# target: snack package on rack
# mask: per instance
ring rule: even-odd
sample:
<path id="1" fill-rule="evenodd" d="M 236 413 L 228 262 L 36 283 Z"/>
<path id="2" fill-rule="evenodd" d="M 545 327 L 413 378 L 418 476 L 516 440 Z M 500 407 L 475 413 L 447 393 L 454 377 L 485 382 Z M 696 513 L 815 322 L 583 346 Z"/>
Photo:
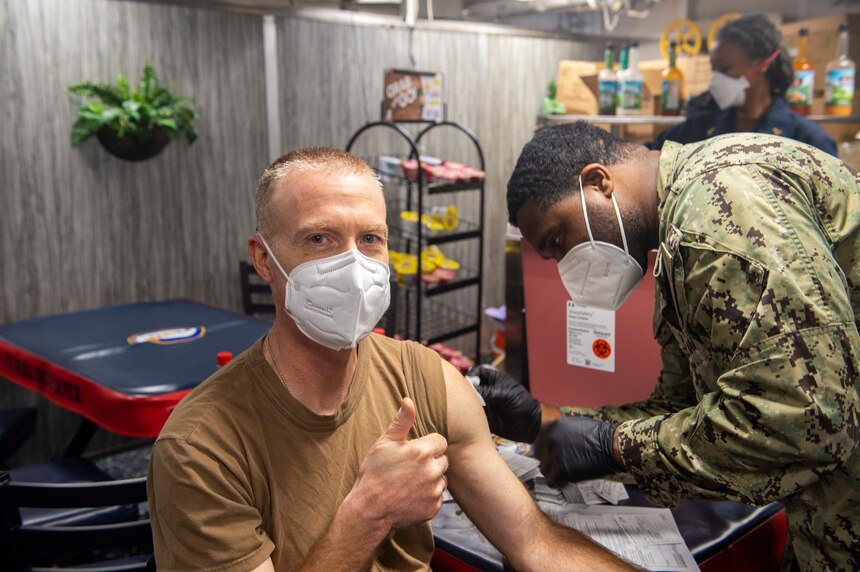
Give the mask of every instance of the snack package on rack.
<path id="1" fill-rule="evenodd" d="M 458 225 L 459 219 L 458 211 L 455 205 L 432 207 L 429 213 L 420 215 L 421 222 L 430 232 L 450 231 L 454 230 Z M 401 220 L 404 231 L 413 234 L 417 233 L 417 224 L 419 217 L 417 211 L 401 211 Z"/>
<path id="2" fill-rule="evenodd" d="M 421 281 L 429 284 L 446 283 L 455 279 L 460 266 L 457 261 L 447 258 L 437 246 L 431 245 L 421 253 L 421 260 L 422 272 Z M 389 250 L 390 265 L 401 285 L 415 282 L 418 269 L 418 257 L 414 255 L 393 250 Z"/>
<path id="3" fill-rule="evenodd" d="M 459 163 L 450 161 L 444 161 L 434 158 L 422 156 L 421 161 L 425 182 L 429 184 L 441 181 L 460 182 L 477 182 L 485 178 L 485 174 L 482 170 Z M 418 180 L 418 161 L 411 159 L 401 160 L 402 175 L 408 180 L 414 182 Z"/>
<path id="4" fill-rule="evenodd" d="M 468 370 L 474 366 L 473 360 L 467 356 L 464 355 L 461 351 L 450 348 L 441 343 L 437 343 L 429 346 L 429 348 L 437 352 L 441 357 L 450 363 L 462 373 L 465 374 Z"/>

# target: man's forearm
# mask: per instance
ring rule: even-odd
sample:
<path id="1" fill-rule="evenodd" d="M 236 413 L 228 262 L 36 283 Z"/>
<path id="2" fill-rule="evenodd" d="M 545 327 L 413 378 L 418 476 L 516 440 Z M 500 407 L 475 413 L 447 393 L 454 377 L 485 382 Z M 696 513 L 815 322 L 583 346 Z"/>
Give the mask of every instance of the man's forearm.
<path id="1" fill-rule="evenodd" d="M 515 564 L 516 569 L 529 570 L 578 570 L 623 571 L 627 572 L 638 569 L 626 562 L 577 531 L 557 524 L 541 513 L 539 522 L 532 537 L 531 549 L 526 550 Z"/>
<path id="2" fill-rule="evenodd" d="M 383 522 L 367 519 L 358 505 L 348 497 L 338 510 L 324 535 L 314 546 L 301 568 L 302 571 L 348 571 L 365 569 L 378 546 L 386 536 L 390 530 Z"/>

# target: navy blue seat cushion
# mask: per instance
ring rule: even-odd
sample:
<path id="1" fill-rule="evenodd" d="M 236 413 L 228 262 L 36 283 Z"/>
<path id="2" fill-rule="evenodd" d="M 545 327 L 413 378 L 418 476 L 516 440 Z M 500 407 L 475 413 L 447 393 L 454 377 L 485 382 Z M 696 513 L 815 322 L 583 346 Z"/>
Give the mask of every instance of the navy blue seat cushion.
<path id="1" fill-rule="evenodd" d="M 107 524 L 134 520 L 140 515 L 136 504 L 110 507 L 65 509 L 61 508 L 21 508 L 22 525 L 33 525 L 73 526 Z M 111 477 L 100 469 L 91 460 L 80 458 L 67 458 L 10 470 L 9 474 L 12 482 L 64 483 L 85 482 L 97 482 L 111 480 Z"/>
<path id="2" fill-rule="evenodd" d="M 35 429 L 36 413 L 36 408 L 19 408 L 13 409 L 0 410 L 0 461 L 4 461 L 17 451 L 20 446 L 31 436 Z"/>
<path id="3" fill-rule="evenodd" d="M 145 566 L 153 556 L 150 554 L 148 555 L 139 555 L 122 558 L 84 564 L 73 566 L 68 566 L 69 569 L 85 569 L 89 570 L 96 569 L 108 569 L 115 570 L 119 568 L 133 570 L 146 570 Z"/>

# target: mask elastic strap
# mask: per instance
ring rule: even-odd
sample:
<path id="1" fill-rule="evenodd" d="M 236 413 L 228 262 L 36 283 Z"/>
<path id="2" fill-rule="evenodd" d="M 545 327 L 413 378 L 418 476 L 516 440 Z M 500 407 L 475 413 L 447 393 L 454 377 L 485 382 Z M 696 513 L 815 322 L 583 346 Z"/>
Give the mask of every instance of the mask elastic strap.
<path id="1" fill-rule="evenodd" d="M 767 69 L 775 59 L 779 55 L 781 51 L 781 47 L 778 47 L 774 52 L 754 68 L 747 74 L 747 80 L 750 81 L 762 73 L 767 70 Z"/>
<path id="2" fill-rule="evenodd" d="M 616 214 L 620 229 L 625 253 L 627 256 L 627 261 L 629 264 L 630 258 L 629 251 L 627 242 L 625 229 L 624 229 L 619 207 L 618 207 L 616 199 L 613 192 L 610 196 L 612 200 Z"/>
<path id="3" fill-rule="evenodd" d="M 271 249 L 266 240 L 258 230 L 256 233 L 261 240 L 267 252 L 285 278 L 289 281 L 289 276 L 284 270 L 273 253 Z"/>
<path id="4" fill-rule="evenodd" d="M 594 241 L 587 211 L 586 202 L 584 196 L 584 191 L 580 174 L 579 180 L 580 192 L 582 204 L 583 213 L 590 242 L 594 246 Z"/>

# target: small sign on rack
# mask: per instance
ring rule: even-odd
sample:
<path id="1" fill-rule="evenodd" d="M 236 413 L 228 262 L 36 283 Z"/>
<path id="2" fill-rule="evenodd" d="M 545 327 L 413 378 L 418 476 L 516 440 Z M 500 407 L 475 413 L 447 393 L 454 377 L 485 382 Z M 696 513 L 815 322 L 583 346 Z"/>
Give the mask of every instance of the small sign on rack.
<path id="1" fill-rule="evenodd" d="M 392 122 L 444 122 L 444 95 L 442 74 L 435 72 L 425 72 L 410 70 L 389 69 L 385 71 L 384 94 L 382 113 L 382 120 Z"/>

